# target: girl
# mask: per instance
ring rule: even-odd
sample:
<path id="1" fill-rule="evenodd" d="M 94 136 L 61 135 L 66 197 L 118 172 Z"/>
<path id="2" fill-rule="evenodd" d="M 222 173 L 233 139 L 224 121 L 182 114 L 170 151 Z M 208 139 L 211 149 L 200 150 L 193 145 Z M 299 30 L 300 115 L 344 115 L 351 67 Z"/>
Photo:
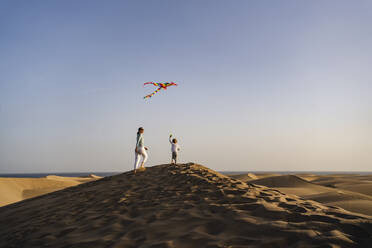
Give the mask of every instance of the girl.
<path id="1" fill-rule="evenodd" d="M 169 139 L 169 141 L 171 145 L 172 158 L 171 159 L 171 164 L 177 164 L 177 159 L 178 153 L 180 150 L 180 145 L 179 147 L 177 139 L 172 139 L 172 134 L 170 134 Z"/>
<path id="2" fill-rule="evenodd" d="M 144 165 L 147 160 L 148 156 L 146 150 L 148 150 L 148 148 L 144 146 L 144 140 L 143 136 L 144 130 L 141 126 L 138 130 L 137 135 L 137 139 L 135 151 L 135 160 L 134 169 L 134 173 L 135 175 L 138 168 L 138 165 L 140 161 L 140 156 L 142 156 L 142 162 L 140 167 L 144 169 Z"/>

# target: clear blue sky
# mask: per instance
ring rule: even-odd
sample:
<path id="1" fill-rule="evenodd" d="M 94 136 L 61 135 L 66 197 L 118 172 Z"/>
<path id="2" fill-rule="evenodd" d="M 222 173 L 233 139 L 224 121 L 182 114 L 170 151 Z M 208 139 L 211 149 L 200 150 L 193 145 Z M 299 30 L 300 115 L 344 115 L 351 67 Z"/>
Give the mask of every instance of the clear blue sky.
<path id="1" fill-rule="evenodd" d="M 132 169 L 136 129 L 140 126 L 145 127 L 145 142 L 149 149 L 149 165 L 169 162 L 170 157 L 169 132 L 176 135 L 182 147 L 181 160 L 198 162 L 217 170 L 372 170 L 372 1 L 257 1 L 74 1 L 0 1 L 0 173 L 23 172 L 122 171 Z M 141 98 L 154 88 L 141 86 L 145 81 L 175 81 L 180 84 L 145 101 Z"/>

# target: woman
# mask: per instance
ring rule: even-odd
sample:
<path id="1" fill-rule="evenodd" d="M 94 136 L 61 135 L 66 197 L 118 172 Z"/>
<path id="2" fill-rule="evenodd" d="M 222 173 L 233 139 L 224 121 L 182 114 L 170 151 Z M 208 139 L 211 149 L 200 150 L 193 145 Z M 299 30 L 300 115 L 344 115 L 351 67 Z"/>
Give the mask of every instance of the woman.
<path id="1" fill-rule="evenodd" d="M 142 156 L 142 162 L 140 167 L 143 168 L 148 156 L 146 150 L 149 148 L 145 147 L 144 146 L 144 140 L 143 136 L 144 130 L 141 126 L 138 130 L 137 135 L 137 139 L 135 151 L 135 158 L 134 171 L 135 175 L 138 168 L 138 165 L 140 161 L 140 156 Z"/>

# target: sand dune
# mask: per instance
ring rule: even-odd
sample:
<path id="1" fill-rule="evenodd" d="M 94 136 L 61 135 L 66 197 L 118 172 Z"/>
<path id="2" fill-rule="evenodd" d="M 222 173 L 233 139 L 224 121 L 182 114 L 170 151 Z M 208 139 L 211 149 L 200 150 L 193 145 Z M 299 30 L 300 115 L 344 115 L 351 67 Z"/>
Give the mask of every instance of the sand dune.
<path id="1" fill-rule="evenodd" d="M 316 186 L 309 183 L 309 182 L 294 175 L 284 175 L 282 176 L 264 177 L 264 178 L 256 180 L 250 181 L 250 183 L 258 184 L 260 185 L 264 185 L 268 187 L 309 187 Z"/>
<path id="2" fill-rule="evenodd" d="M 96 176 L 82 177 L 62 177 L 51 175 L 43 178 L 0 178 L 0 206 L 2 206 L 26 199 L 59 190 L 63 189 L 67 187 L 75 186 L 82 183 L 87 182 L 94 180 L 100 179 L 101 178 Z"/>
<path id="3" fill-rule="evenodd" d="M 295 175 L 307 181 L 312 182 L 314 180 L 318 180 L 316 179 L 323 177 L 320 175 L 305 173 L 301 173 L 303 174 L 297 174 Z"/>
<path id="4" fill-rule="evenodd" d="M 368 189 L 372 189 L 372 185 L 362 181 L 354 175 L 347 176 L 343 175 L 343 176 L 338 175 L 334 176 L 319 176 L 314 180 L 310 182 L 305 180 L 304 179 L 294 175 L 283 175 L 285 176 L 266 177 L 262 179 L 248 181 L 251 183 L 274 188 L 288 194 L 293 194 L 307 199 L 316 201 L 324 204 L 341 207 L 351 211 L 369 215 L 372 215 L 372 198 Z M 367 192 L 370 194 L 362 194 Z"/>
<path id="5" fill-rule="evenodd" d="M 359 193 L 367 195 L 372 196 L 372 183 L 366 183 L 368 184 L 362 183 L 353 183 L 355 184 L 351 184 L 345 185 L 346 184 L 337 185 L 337 188 L 344 189 L 350 191 Z"/>
<path id="6" fill-rule="evenodd" d="M 161 165 L 152 167 L 135 175 L 129 172 L 80 185 L 30 199 L 0 208 L 0 247 L 178 247 L 334 247 L 368 247 L 372 239 L 372 219 L 368 216 L 349 212 L 338 207 L 328 207 L 314 201 L 302 199 L 293 195 L 288 195 L 277 190 L 253 184 L 247 184 L 239 180 L 230 178 L 200 165 L 191 163 L 180 165 Z"/>
<path id="7" fill-rule="evenodd" d="M 254 175 L 258 178 L 256 179 L 260 179 L 264 178 L 269 177 L 279 176 L 281 174 L 269 173 L 255 173 Z"/>
<path id="8" fill-rule="evenodd" d="M 246 182 L 246 181 L 255 180 L 259 178 L 255 175 L 256 174 L 251 173 L 246 173 L 248 174 L 241 174 L 233 175 L 229 175 L 230 177 Z"/>
<path id="9" fill-rule="evenodd" d="M 342 189 L 372 196 L 372 176 L 370 175 L 332 175 L 334 176 L 329 175 L 325 177 L 316 178 L 318 179 L 311 181 L 314 183 L 320 185 L 336 188 Z"/>

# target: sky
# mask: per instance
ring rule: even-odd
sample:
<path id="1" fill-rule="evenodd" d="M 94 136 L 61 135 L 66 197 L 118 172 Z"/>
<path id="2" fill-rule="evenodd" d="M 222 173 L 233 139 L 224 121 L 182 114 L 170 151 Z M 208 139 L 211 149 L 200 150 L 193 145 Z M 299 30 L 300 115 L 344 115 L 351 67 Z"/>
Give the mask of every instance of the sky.
<path id="1" fill-rule="evenodd" d="M 372 171 L 372 30 L 372 2 L 367 0 L 354 1 L 330 0 L 298 1 L 294 0 L 270 1 L 221 0 L 185 1 L 113 1 L 73 0 L 53 1 L 2 0 L 0 4 L 0 173 L 126 171 L 133 168 L 136 133 L 138 126 L 144 126 L 144 137 L 149 155 L 148 166 L 170 162 L 170 145 L 167 138 L 171 132 L 178 139 L 181 147 L 180 162 L 196 162 L 220 171 Z M 174 81 L 180 84 L 144 101 L 143 97 L 155 89 L 150 86 L 142 87 L 146 81 Z"/>

